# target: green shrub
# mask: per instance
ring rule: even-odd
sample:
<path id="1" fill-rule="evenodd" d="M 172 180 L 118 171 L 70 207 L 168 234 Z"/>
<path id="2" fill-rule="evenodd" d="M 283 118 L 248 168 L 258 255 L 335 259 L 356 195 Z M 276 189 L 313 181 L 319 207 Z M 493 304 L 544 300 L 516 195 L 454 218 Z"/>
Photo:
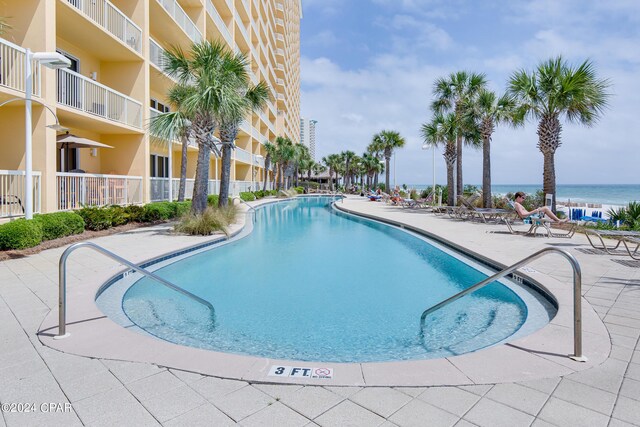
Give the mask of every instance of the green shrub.
<path id="1" fill-rule="evenodd" d="M 127 216 L 129 222 L 143 222 L 144 210 L 143 206 L 135 205 L 129 205 L 124 207 L 124 211 Z"/>
<path id="2" fill-rule="evenodd" d="M 304 192 L 304 187 L 300 186 L 294 188 L 298 195 L 299 194 L 303 194 Z"/>
<path id="3" fill-rule="evenodd" d="M 84 219 L 86 229 L 96 231 L 107 229 L 112 226 L 112 222 L 111 211 L 107 209 L 103 208 L 93 207 L 85 207 L 76 212 Z"/>
<path id="4" fill-rule="evenodd" d="M 274 189 L 272 190 L 268 190 L 268 194 L 272 196 L 276 196 L 278 194 L 278 190 Z"/>
<path id="5" fill-rule="evenodd" d="M 112 206 L 104 208 L 108 213 L 110 215 L 111 219 L 112 226 L 116 226 L 123 225 L 129 222 L 129 217 L 126 213 L 124 207 L 117 205 L 112 205 Z"/>
<path id="6" fill-rule="evenodd" d="M 181 217 L 187 213 L 191 210 L 191 201 L 185 201 L 181 202 L 174 202 L 173 204 L 177 205 L 176 206 L 176 217 Z"/>
<path id="7" fill-rule="evenodd" d="M 207 200 L 209 206 L 218 206 L 219 200 L 219 196 L 217 195 L 208 195 Z"/>
<path id="8" fill-rule="evenodd" d="M 253 201 L 256 199 L 255 195 L 251 192 L 240 192 L 239 196 L 242 200 L 246 202 Z"/>
<path id="9" fill-rule="evenodd" d="M 34 215 L 34 220 L 38 221 L 42 228 L 42 240 L 50 240 L 75 234 L 83 233 L 85 226 L 83 218 L 75 212 L 56 212 L 54 213 Z"/>
<path id="10" fill-rule="evenodd" d="M 202 215 L 194 215 L 190 213 L 183 215 L 178 223 L 175 227 L 176 231 L 192 235 L 209 235 L 216 231 L 222 231 L 227 234 L 226 227 L 234 221 L 237 211 L 236 207 L 231 204 L 222 208 L 209 206 Z"/>
<path id="11" fill-rule="evenodd" d="M 151 222 L 167 220 L 176 216 L 177 209 L 175 204 L 167 202 L 156 202 L 154 203 L 150 203 L 144 206 L 144 211 L 142 217 L 143 221 L 147 222 Z"/>
<path id="12" fill-rule="evenodd" d="M 253 192 L 254 195 L 256 199 L 260 199 L 266 196 L 268 193 L 264 191 L 260 190 Z"/>
<path id="13" fill-rule="evenodd" d="M 1 225 L 0 226 L 0 249 L 4 250 L 17 249 L 23 249 L 35 246 L 41 243 L 43 235 L 42 226 L 40 222 L 36 220 L 30 220 L 20 219 Z"/>

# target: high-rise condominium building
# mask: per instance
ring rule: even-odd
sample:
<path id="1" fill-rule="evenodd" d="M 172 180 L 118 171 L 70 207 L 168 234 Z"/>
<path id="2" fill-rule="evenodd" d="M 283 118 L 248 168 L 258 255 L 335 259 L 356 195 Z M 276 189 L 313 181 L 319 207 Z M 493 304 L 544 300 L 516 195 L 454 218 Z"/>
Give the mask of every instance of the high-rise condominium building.
<path id="1" fill-rule="evenodd" d="M 300 118 L 300 142 L 308 147 L 312 158 L 315 160 L 316 152 L 316 126 L 318 122 L 316 120 Z"/>
<path id="2" fill-rule="evenodd" d="M 0 2 L 0 15 L 10 26 L 0 37 L 0 103 L 10 101 L 0 108 L 0 214 L 0 219 L 21 215 L 25 197 L 26 143 L 26 119 L 25 97 L 28 71 L 25 59 L 29 51 L 33 54 L 30 83 L 33 100 L 30 132 L 32 139 L 33 211 L 42 212 L 79 208 L 83 205 L 129 204 L 168 199 L 170 185 L 175 199 L 181 167 L 181 141 L 158 141 L 149 137 L 148 126 L 151 117 L 174 108 L 165 97 L 174 80 L 163 72 L 163 51 L 176 46 L 188 52 L 191 45 L 204 39 L 223 41 L 230 49 L 246 54 L 251 82 L 265 81 L 270 88 L 270 99 L 264 109 L 248 116 L 241 126 L 233 156 L 231 172 L 231 191 L 235 193 L 258 188 L 270 172 L 264 169 L 264 142 L 283 135 L 297 143 L 299 139 L 300 75 L 299 71 L 301 0 L 6 0 Z M 190 197 L 195 171 L 198 147 L 190 140 L 187 158 L 187 197 Z M 211 156 L 209 193 L 218 192 L 221 160 Z M 57 52 L 67 58 L 71 65 L 66 68 L 51 69 L 50 57 Z M 58 121 L 68 132 L 51 129 Z"/>

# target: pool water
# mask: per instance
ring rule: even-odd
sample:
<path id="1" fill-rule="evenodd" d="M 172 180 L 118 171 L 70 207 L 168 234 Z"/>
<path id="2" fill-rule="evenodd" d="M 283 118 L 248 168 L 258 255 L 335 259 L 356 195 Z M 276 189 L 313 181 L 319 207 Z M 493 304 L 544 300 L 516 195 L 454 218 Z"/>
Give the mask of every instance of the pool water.
<path id="1" fill-rule="evenodd" d="M 546 299 L 514 284 L 507 286 L 496 282 L 459 300 L 428 317 L 424 329 L 420 328 L 420 316 L 425 309 L 487 277 L 483 272 L 449 251 L 420 237 L 391 226 L 337 212 L 330 205 L 331 199 L 326 197 L 307 197 L 266 205 L 257 209 L 253 231 L 247 237 L 188 257 L 157 270 L 157 274 L 210 302 L 215 308 L 214 320 L 206 307 L 147 278 L 140 279 L 127 290 L 122 301 L 122 310 L 133 323 L 148 333 L 173 343 L 225 352 L 281 359 L 334 362 L 366 362 L 433 358 L 461 354 L 496 344 L 512 336 L 527 322 L 533 322 L 533 329 L 543 326 L 553 316 L 553 309 Z"/>

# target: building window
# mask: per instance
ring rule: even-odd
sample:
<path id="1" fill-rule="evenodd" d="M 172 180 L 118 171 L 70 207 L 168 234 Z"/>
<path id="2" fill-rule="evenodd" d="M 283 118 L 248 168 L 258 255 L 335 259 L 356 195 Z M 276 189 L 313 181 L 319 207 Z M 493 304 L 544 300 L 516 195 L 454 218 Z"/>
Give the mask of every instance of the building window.
<path id="1" fill-rule="evenodd" d="M 168 157 L 152 154 L 150 157 L 150 170 L 151 168 L 150 176 L 160 178 L 169 178 L 169 161 Z"/>
<path id="2" fill-rule="evenodd" d="M 170 107 L 158 101 L 157 99 L 151 98 L 150 101 L 150 107 L 157 110 L 162 113 L 165 113 L 170 111 Z"/>

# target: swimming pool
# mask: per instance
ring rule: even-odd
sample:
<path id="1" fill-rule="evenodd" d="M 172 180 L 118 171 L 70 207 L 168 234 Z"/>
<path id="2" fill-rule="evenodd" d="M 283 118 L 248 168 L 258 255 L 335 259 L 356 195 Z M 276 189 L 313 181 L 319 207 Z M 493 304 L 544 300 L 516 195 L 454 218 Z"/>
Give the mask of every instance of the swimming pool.
<path id="1" fill-rule="evenodd" d="M 174 343 L 225 352 L 281 359 L 334 362 L 364 362 L 436 358 L 470 352 L 527 334 L 547 324 L 556 311 L 545 297 L 530 289 L 508 281 L 492 284 L 448 306 L 428 318 L 424 330 L 420 330 L 420 316 L 426 308 L 487 277 L 489 270 L 434 242 L 392 226 L 337 212 L 329 206 L 330 197 L 307 197 L 265 205 L 257 210 L 254 228 L 248 236 L 225 245 L 197 253 L 158 269 L 156 273 L 212 303 L 215 308 L 215 320 L 205 307 L 146 278 L 127 277 L 100 294 L 97 301 L 102 310 L 123 325 Z"/>

